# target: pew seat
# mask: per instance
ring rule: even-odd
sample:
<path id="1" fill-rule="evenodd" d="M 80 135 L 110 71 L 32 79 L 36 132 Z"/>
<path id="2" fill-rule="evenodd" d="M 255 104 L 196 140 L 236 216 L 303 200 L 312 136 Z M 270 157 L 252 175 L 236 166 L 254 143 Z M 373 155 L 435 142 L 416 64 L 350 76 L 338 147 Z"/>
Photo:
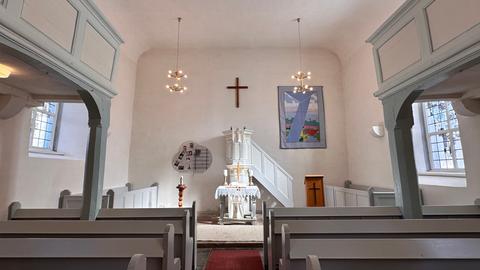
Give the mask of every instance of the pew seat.
<path id="1" fill-rule="evenodd" d="M 0 222 L 0 270 L 56 270 L 65 269 L 78 270 L 82 269 L 97 270 L 117 270 L 121 269 L 140 270 L 166 269 L 179 270 L 181 266 L 180 258 L 174 258 L 174 238 L 176 229 L 173 225 L 163 221 L 57 221 L 53 220 L 43 221 L 16 221 Z M 144 254 L 135 256 L 135 254 Z"/>

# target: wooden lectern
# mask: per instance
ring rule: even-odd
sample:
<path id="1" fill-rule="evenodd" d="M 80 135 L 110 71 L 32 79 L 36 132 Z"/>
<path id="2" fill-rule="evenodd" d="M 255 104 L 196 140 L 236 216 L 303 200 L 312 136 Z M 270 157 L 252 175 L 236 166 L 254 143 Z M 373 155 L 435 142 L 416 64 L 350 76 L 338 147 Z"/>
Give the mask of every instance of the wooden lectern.
<path id="1" fill-rule="evenodd" d="M 325 206 L 324 192 L 323 175 L 306 175 L 305 178 L 304 182 L 306 190 L 306 198 L 307 202 L 306 203 L 308 207 L 321 207 Z"/>

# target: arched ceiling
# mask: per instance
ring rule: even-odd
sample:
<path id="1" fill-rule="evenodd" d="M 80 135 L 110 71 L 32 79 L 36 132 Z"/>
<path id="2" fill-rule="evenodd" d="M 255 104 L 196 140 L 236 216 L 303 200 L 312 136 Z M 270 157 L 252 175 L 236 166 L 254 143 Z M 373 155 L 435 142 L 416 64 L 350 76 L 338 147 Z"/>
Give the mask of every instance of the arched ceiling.
<path id="1" fill-rule="evenodd" d="M 313 48 L 326 48 L 337 54 L 343 62 L 364 44 L 366 38 L 373 33 L 405 0 L 135 0 L 96 0 L 96 4 L 121 34 L 125 41 L 124 50 L 135 60 L 144 52 L 153 48 L 174 48 L 176 43 L 176 17 L 183 17 L 181 40 L 183 48 L 244 48 L 267 47 L 297 47 L 297 36 L 295 18 L 302 17 L 302 34 L 304 47 Z"/>

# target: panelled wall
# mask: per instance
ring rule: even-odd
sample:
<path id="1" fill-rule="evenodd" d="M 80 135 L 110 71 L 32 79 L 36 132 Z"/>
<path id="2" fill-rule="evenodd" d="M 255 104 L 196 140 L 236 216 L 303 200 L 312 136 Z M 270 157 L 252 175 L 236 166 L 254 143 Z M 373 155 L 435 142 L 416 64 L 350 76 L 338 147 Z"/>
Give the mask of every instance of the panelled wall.
<path id="1" fill-rule="evenodd" d="M 384 96 L 388 90 L 390 95 L 400 89 L 399 84 L 413 82 L 411 78 L 420 75 L 424 77 L 434 73 L 437 69 L 432 67 L 439 64 L 439 68 L 454 62 L 470 50 L 470 47 L 480 41 L 480 1 L 474 0 L 459 0 L 455 1 L 445 0 L 409 0 L 367 40 L 374 45 L 374 56 L 376 64 L 379 89 L 376 93 L 377 96 Z"/>
<path id="2" fill-rule="evenodd" d="M 130 145 L 131 121 L 133 105 L 133 93 L 135 89 L 136 59 L 132 60 L 124 53 L 119 50 L 121 39 L 90 0 L 47 0 L 43 1 L 25 0 L 0 0 L 0 40 L 8 45 L 22 44 L 25 53 L 38 56 L 56 68 L 80 82 L 94 95 L 98 94 L 101 103 L 117 93 L 120 93 L 111 102 L 112 113 L 108 135 L 105 166 L 105 187 L 123 186 L 128 181 L 128 160 Z M 21 201 L 25 207 L 56 207 L 60 190 L 67 188 L 75 192 L 81 192 L 84 173 L 84 160 L 68 159 L 48 159 L 28 156 L 28 132 L 30 124 L 30 110 L 24 108 L 18 115 L 6 120 L 0 120 L 0 219 L 5 218 L 8 204 L 15 200 Z M 111 110 L 109 105 L 99 109 Z"/>
<path id="3" fill-rule="evenodd" d="M 374 45 L 373 52 L 379 91 L 374 94 L 383 101 L 384 107 L 385 124 L 389 132 L 390 149 L 392 160 L 393 173 L 396 187 L 403 192 L 401 205 L 406 203 L 413 216 L 418 216 L 419 209 L 416 188 L 412 183 L 417 179 L 411 146 L 411 138 L 409 134 L 412 118 L 409 114 L 409 107 L 412 100 L 407 98 L 422 91 L 424 95 L 428 95 L 430 87 L 448 78 L 453 74 L 469 66 L 480 58 L 480 2 L 475 0 L 411 0 L 406 2 L 367 40 Z M 461 203 L 472 204 L 475 197 L 479 195 L 477 190 L 478 178 L 477 172 L 478 162 L 477 153 L 471 152 L 477 145 L 476 141 L 471 139 L 471 134 L 476 134 L 479 127 L 475 115 L 460 121 L 460 128 L 466 162 L 467 190 L 452 189 L 448 192 L 439 192 L 442 188 L 423 187 L 426 203 Z M 451 97 L 454 92 L 446 90 L 435 96 L 436 99 Z M 456 96 L 462 102 L 473 99 L 466 93 L 461 97 L 457 91 Z M 452 194 L 459 195 L 452 199 Z"/>
<path id="4" fill-rule="evenodd" d="M 118 48 L 122 41 L 109 24 L 101 15 L 95 5 L 89 0 L 76 1 L 66 0 L 46 0 L 42 1 L 30 0 L 11 0 L 3 2 L 3 9 L 0 7 L 0 23 L 11 30 L 33 42 L 49 54 L 62 60 L 71 68 L 89 78 L 99 90 L 110 96 L 116 93 L 111 82 L 115 64 L 118 58 L 119 52 Z"/>

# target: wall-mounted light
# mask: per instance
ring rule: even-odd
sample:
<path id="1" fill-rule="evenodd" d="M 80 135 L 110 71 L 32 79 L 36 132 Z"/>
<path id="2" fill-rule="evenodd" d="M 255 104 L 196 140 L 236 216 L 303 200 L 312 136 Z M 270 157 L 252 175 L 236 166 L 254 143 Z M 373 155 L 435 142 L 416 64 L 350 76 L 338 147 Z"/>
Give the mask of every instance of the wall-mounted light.
<path id="1" fill-rule="evenodd" d="M 10 67 L 0 64 L 0 78 L 8 78 L 10 75 L 12 71 Z"/>
<path id="2" fill-rule="evenodd" d="M 372 126 L 370 132 L 374 137 L 379 138 L 384 137 L 385 133 L 384 123 L 379 123 Z"/>

